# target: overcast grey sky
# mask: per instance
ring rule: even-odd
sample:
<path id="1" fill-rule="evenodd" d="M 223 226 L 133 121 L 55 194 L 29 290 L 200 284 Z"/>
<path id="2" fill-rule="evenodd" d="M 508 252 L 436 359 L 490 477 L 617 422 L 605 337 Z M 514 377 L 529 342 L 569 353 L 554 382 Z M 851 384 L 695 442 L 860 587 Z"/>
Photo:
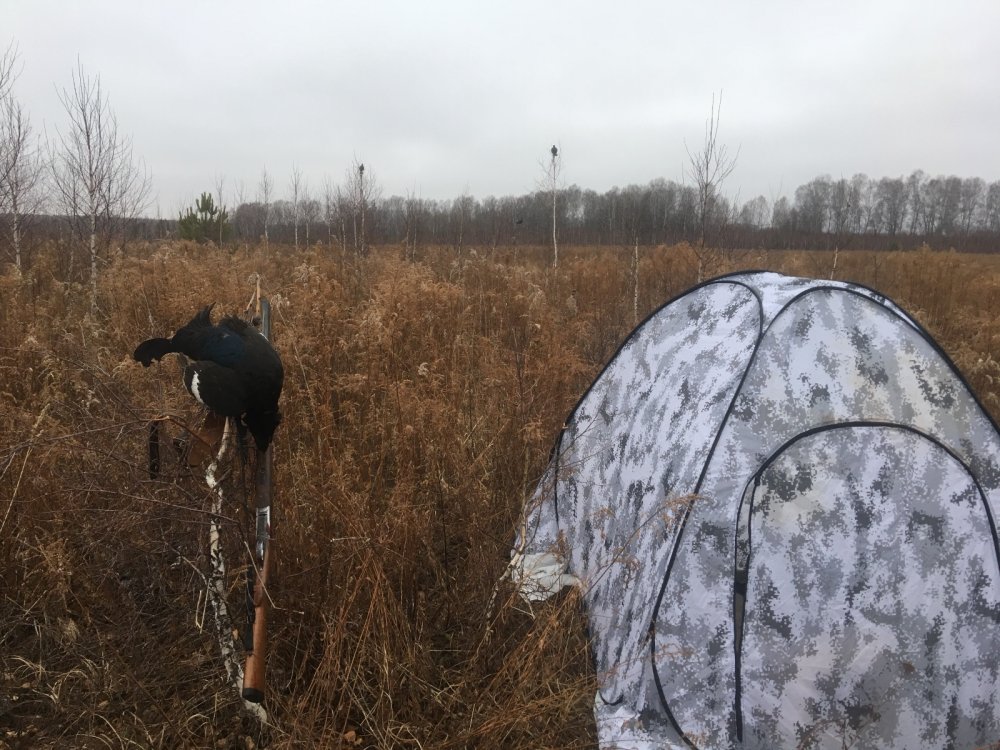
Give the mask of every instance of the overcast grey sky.
<path id="1" fill-rule="evenodd" d="M 292 165 L 297 164 L 317 194 L 327 176 L 339 182 L 354 156 L 367 163 L 388 195 L 411 191 L 426 198 L 520 194 L 534 189 L 551 144 L 560 144 L 565 182 L 599 190 L 660 177 L 681 181 L 687 145 L 699 146 L 714 92 L 723 91 L 720 139 L 740 156 L 724 191 L 745 201 L 761 193 L 770 200 L 821 174 L 896 176 L 921 168 L 930 173 L 1000 179 L 1000 0 L 725 0 L 577 2 L 413 2 L 188 2 L 0 0 L 0 51 L 13 39 L 24 67 L 15 89 L 39 130 L 66 126 L 56 90 L 69 86 L 78 56 L 87 73 L 98 75 L 123 128 L 153 174 L 154 204 L 168 217 L 224 176 L 230 195 L 241 180 L 252 197 L 264 166 L 273 175 L 278 195 L 286 195 Z"/>

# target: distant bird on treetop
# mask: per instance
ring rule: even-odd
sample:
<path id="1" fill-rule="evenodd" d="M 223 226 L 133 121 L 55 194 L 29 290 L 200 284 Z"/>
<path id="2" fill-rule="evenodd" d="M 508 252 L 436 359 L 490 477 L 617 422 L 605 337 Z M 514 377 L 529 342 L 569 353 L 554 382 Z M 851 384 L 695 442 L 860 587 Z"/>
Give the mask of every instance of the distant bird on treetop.
<path id="1" fill-rule="evenodd" d="M 183 374 L 184 384 L 193 397 L 218 415 L 235 418 L 241 428 L 245 426 L 253 436 L 259 450 L 266 451 L 281 418 L 278 402 L 283 382 L 283 368 L 279 356 L 269 341 L 255 328 L 238 317 L 226 316 L 216 326 L 210 321 L 213 304 L 202 309 L 170 338 L 152 338 L 139 344 L 132 356 L 145 367 L 169 353 L 181 353 L 189 359 Z"/>

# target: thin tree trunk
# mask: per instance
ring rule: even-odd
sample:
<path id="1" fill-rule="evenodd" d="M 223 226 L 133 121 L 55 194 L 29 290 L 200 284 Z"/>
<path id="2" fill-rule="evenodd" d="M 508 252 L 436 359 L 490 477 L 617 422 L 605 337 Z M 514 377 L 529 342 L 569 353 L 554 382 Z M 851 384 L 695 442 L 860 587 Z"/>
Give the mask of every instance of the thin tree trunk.
<path id="1" fill-rule="evenodd" d="M 555 179 L 555 157 L 553 157 L 553 175 L 552 198 L 552 234 L 554 255 L 553 260 L 553 268 L 558 267 L 557 220 L 557 193 Z"/>
<path id="2" fill-rule="evenodd" d="M 633 323 L 635 326 L 638 322 L 639 292 L 639 252 L 638 235 L 634 235 L 634 248 L 632 261 L 633 279 Z"/>
<path id="3" fill-rule="evenodd" d="M 15 257 L 15 266 L 20 273 L 23 270 L 22 261 L 19 208 L 16 197 L 12 203 L 11 228 L 12 241 Z"/>
<path id="4" fill-rule="evenodd" d="M 362 255 L 367 255 L 366 236 L 366 201 L 362 197 L 361 210 L 361 229 L 360 246 Z"/>
<path id="5" fill-rule="evenodd" d="M 91 213 L 90 218 L 90 277 L 92 297 L 91 303 L 92 309 L 96 309 L 97 305 L 97 233 L 96 231 L 97 217 L 95 213 Z"/>
<path id="6" fill-rule="evenodd" d="M 15 265 L 19 273 L 23 270 L 20 237 L 20 233 L 18 225 L 18 221 L 15 214 L 15 216 L 12 220 L 12 238 L 15 255 Z"/>

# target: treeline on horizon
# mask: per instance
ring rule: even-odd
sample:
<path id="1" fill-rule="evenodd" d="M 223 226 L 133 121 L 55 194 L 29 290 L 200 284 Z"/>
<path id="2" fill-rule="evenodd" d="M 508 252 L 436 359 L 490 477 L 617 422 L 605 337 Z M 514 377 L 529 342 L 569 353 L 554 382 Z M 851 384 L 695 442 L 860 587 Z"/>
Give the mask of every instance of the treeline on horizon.
<path id="1" fill-rule="evenodd" d="M 863 174 L 835 180 L 825 174 L 795 189 L 793 199 L 783 196 L 773 202 L 761 195 L 744 202 L 719 195 L 710 202 L 705 244 L 723 248 L 799 249 L 909 249 L 922 245 L 972 252 L 991 252 L 1000 248 L 1000 181 L 986 183 L 983 179 L 928 175 L 919 170 L 906 177 L 872 179 Z M 253 244 L 264 238 L 279 244 L 325 244 L 360 251 L 371 245 L 401 245 L 414 252 L 421 245 L 449 246 L 459 250 L 551 245 L 553 193 L 544 189 L 518 196 L 476 198 L 467 194 L 448 201 L 405 196 L 380 197 L 373 181 L 359 198 L 356 190 L 328 188 L 316 199 L 303 190 L 297 199 L 245 200 L 227 211 L 223 243 Z M 683 242 L 699 243 L 701 227 L 697 188 L 658 177 L 646 184 L 615 187 L 603 193 L 573 185 L 555 191 L 557 241 L 571 245 L 614 247 L 653 246 Z M 178 238 L 178 220 L 138 218 L 128 222 L 127 235 L 132 239 L 156 240 Z M 51 239 L 73 241 L 69 225 L 58 216 L 44 215 L 26 223 L 37 241 Z M 0 243 L 5 258 L 10 254 L 9 237 Z M 225 194 L 215 197 L 215 206 L 224 204 Z"/>
<path id="2" fill-rule="evenodd" d="M 718 194 L 710 200 L 705 244 L 721 247 L 757 247 L 769 249 L 908 248 L 924 244 L 970 251 L 997 250 L 1000 233 L 1000 180 L 989 184 L 980 178 L 929 176 L 919 169 L 907 177 L 873 179 L 863 174 L 835 180 L 825 174 L 795 189 L 793 200 L 783 196 L 772 202 L 762 195 L 742 203 Z M 477 199 L 469 194 L 445 201 L 396 196 L 370 203 L 364 237 L 360 237 L 360 202 L 339 191 L 328 191 L 319 199 L 277 200 L 267 208 L 260 200 L 239 203 L 231 218 L 233 238 L 245 242 L 255 241 L 267 233 L 272 241 L 294 244 L 297 231 L 300 241 L 340 243 L 345 249 L 370 244 L 433 244 L 467 249 L 552 244 L 552 191 L 543 189 L 523 195 Z M 603 193 L 573 185 L 555 191 L 557 241 L 571 245 L 632 247 L 700 241 L 701 222 L 697 188 L 658 177 L 646 184 L 615 187 Z"/>

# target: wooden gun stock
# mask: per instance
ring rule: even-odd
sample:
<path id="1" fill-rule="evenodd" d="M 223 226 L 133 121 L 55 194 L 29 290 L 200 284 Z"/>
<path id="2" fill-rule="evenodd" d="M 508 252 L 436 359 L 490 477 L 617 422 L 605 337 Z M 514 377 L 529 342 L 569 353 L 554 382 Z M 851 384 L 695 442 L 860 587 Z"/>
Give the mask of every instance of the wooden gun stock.
<path id="1" fill-rule="evenodd" d="M 256 703 L 263 703 L 265 692 L 265 671 L 267 644 L 267 623 L 268 597 L 266 589 L 269 577 L 271 553 L 269 543 L 264 550 L 263 561 L 258 561 L 253 591 L 253 609 L 252 646 L 246 657 L 242 695 L 243 699 Z"/>

